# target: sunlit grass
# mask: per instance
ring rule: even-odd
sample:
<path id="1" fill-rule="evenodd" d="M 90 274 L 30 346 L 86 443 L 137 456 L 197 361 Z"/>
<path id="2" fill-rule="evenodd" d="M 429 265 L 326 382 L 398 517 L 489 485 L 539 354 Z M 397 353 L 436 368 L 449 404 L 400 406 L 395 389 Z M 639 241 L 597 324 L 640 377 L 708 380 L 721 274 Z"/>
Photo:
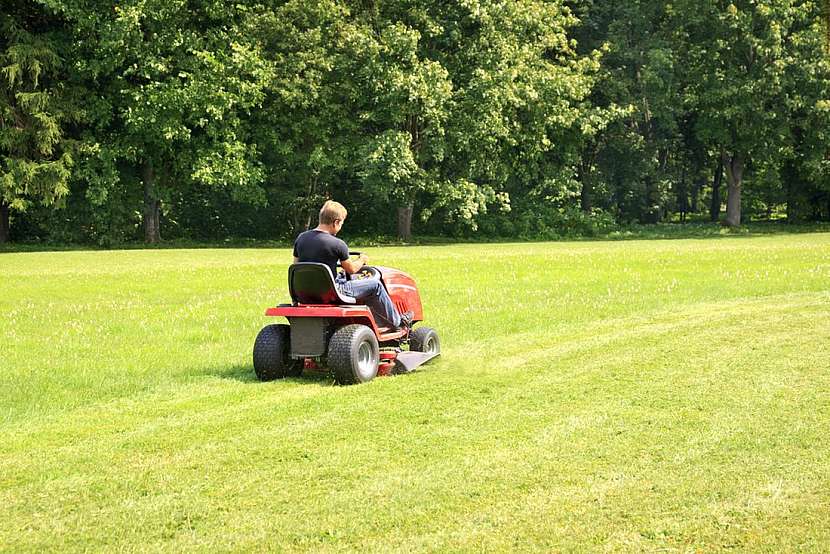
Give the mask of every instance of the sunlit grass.
<path id="1" fill-rule="evenodd" d="M 416 373 L 343 389 L 321 375 L 264 384 L 254 381 L 249 352 L 267 306 L 286 300 L 287 250 L 185 250 L 0 254 L 0 550 L 216 550 L 587 550 L 825 550 L 830 542 L 830 392 L 830 234 L 695 240 L 469 245 L 368 249 L 373 262 L 407 269 L 421 285 L 428 323 L 440 331 L 445 352 L 437 362 Z"/>

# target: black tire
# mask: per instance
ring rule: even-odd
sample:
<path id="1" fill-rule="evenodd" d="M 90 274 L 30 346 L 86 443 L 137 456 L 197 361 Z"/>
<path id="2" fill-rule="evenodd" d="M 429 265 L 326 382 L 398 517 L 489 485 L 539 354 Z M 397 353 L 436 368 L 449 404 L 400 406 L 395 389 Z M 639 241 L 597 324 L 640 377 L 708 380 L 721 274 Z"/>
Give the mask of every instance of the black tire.
<path id="1" fill-rule="evenodd" d="M 377 375 L 379 360 L 379 348 L 376 336 L 370 327 L 359 324 L 350 324 L 336 330 L 329 341 L 328 350 L 328 365 L 337 383 L 343 385 L 357 384 L 370 381 Z"/>
<path id="2" fill-rule="evenodd" d="M 433 352 L 440 355 L 440 340 L 437 333 L 434 329 L 426 327 L 420 327 L 410 332 L 410 351 L 425 352 Z"/>
<path id="3" fill-rule="evenodd" d="M 287 376 L 299 376 L 302 371 L 303 360 L 294 360 L 290 358 L 290 326 L 283 324 L 273 324 L 265 327 L 261 330 L 256 338 L 253 351 L 253 361 L 255 373 L 259 380 L 266 381 L 283 378 Z"/>

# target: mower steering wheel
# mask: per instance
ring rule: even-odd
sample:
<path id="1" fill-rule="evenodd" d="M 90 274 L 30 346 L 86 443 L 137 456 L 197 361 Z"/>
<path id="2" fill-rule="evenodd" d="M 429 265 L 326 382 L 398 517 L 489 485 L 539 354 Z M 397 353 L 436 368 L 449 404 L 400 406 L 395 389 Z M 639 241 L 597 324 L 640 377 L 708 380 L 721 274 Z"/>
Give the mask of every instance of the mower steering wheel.
<path id="1" fill-rule="evenodd" d="M 380 271 L 371 266 L 363 266 L 361 269 L 353 274 L 346 274 L 347 280 L 364 280 L 373 279 L 380 280 Z M 362 255 L 362 251 L 349 251 L 349 255 L 358 257 Z M 337 265 L 341 265 L 339 261 Z"/>
<path id="2" fill-rule="evenodd" d="M 349 275 L 349 280 L 371 280 L 369 279 L 380 280 L 380 272 L 375 267 L 369 266 L 363 266 L 360 270 L 353 274 Z"/>
<path id="3" fill-rule="evenodd" d="M 349 256 L 357 256 L 359 257 L 362 253 L 363 252 L 357 251 L 349 251 Z M 338 260 L 336 263 L 336 267 L 338 268 L 342 268 L 342 263 Z M 347 276 L 348 278 L 348 274 L 346 274 Z"/>

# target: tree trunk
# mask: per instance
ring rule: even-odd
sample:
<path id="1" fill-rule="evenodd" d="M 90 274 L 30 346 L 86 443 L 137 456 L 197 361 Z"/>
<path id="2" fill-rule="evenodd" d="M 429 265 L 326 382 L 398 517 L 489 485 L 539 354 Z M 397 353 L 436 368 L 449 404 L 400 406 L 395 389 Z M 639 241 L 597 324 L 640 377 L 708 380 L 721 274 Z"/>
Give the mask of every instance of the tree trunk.
<path id="1" fill-rule="evenodd" d="M 684 164 L 681 171 L 681 178 L 677 193 L 677 200 L 681 223 L 686 223 L 687 218 L 687 214 L 689 210 L 689 196 L 687 188 L 687 181 L 686 168 Z"/>
<path id="2" fill-rule="evenodd" d="M 613 194 L 613 201 L 615 208 L 615 213 L 617 221 L 622 222 L 625 215 L 627 215 L 624 211 L 624 196 L 622 192 L 622 179 L 619 172 L 615 172 L 613 178 L 614 187 Z"/>
<path id="3" fill-rule="evenodd" d="M 785 184 L 786 204 L 786 215 L 788 224 L 795 224 L 804 219 L 804 209 L 803 192 L 806 188 L 800 176 L 794 160 L 787 160 L 784 164 L 781 170 L 781 177 Z"/>
<path id="4" fill-rule="evenodd" d="M 734 154 L 730 157 L 724 153 L 724 157 L 728 187 L 727 194 L 727 213 L 725 221 L 725 225 L 733 227 L 741 225 L 741 190 L 742 178 L 744 167 L 744 162 L 742 154 Z"/>
<path id="5" fill-rule="evenodd" d="M 820 221 L 822 209 L 820 204 L 821 196 L 817 193 L 813 193 L 810 198 L 810 204 L 812 207 L 812 222 Z"/>
<path id="6" fill-rule="evenodd" d="M 782 177 L 785 181 L 786 195 L 786 218 L 788 224 L 794 224 L 798 222 L 802 216 L 802 211 L 799 199 L 799 193 L 802 189 L 798 181 L 795 165 L 793 161 L 787 161 L 782 169 Z"/>
<path id="7" fill-rule="evenodd" d="M 305 219 L 304 230 L 308 231 L 315 220 L 314 217 L 318 212 L 320 208 L 311 204 L 311 200 L 316 191 L 317 185 L 317 175 L 315 174 L 309 179 L 309 183 L 307 195 L 307 200 L 309 203 L 306 220 Z"/>
<path id="8" fill-rule="evenodd" d="M 793 186 L 791 180 L 787 179 L 786 184 L 786 221 L 789 225 L 795 223 L 795 202 L 793 196 Z"/>
<path id="9" fill-rule="evenodd" d="M 657 186 L 653 177 L 649 175 L 645 177 L 645 209 L 640 222 L 647 224 L 657 224 L 660 220 L 660 210 Z"/>
<path id="10" fill-rule="evenodd" d="M 144 188 L 144 212 L 143 223 L 145 239 L 145 243 L 156 243 L 160 242 L 160 200 L 157 198 L 155 186 L 155 173 L 151 161 L 147 160 L 142 166 L 142 177 Z"/>
<path id="11" fill-rule="evenodd" d="M 703 188 L 704 184 L 701 180 L 694 183 L 692 190 L 690 210 L 692 214 L 696 214 L 699 212 L 699 208 L 700 194 Z"/>
<path id="12" fill-rule="evenodd" d="M 720 189 L 722 181 L 724 165 L 723 157 L 720 157 L 714 175 L 712 187 L 712 195 L 710 209 L 710 221 L 717 222 L 719 218 L 721 202 Z"/>
<path id="13" fill-rule="evenodd" d="M 398 207 L 397 222 L 398 235 L 402 240 L 407 241 L 411 240 L 411 228 L 413 208 L 413 204 L 409 204 Z"/>
<path id="14" fill-rule="evenodd" d="M 10 226 L 9 223 L 10 213 L 9 206 L 4 200 L 0 200 L 0 244 L 5 243 L 9 241 Z"/>
<path id="15" fill-rule="evenodd" d="M 586 213 L 590 213 L 592 209 L 591 199 L 592 193 L 592 185 L 589 174 L 590 170 L 590 166 L 586 168 L 584 162 L 580 162 L 578 169 L 578 178 L 581 184 L 580 203 L 581 210 Z"/>

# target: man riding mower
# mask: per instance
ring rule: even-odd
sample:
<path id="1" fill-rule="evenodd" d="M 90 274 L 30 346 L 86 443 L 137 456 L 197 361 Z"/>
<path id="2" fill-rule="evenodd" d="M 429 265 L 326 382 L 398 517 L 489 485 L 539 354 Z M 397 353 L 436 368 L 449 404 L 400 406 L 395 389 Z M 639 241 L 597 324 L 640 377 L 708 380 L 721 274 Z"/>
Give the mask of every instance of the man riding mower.
<path id="1" fill-rule="evenodd" d="M 338 203 L 329 201 L 321 209 L 319 227 L 299 235 L 294 246 L 294 264 L 289 267 L 288 278 L 292 302 L 268 309 L 265 315 L 286 317 L 290 325 L 274 324 L 264 327 L 256 338 L 253 355 L 255 373 L 261 381 L 300 375 L 304 367 L 327 366 L 339 384 L 351 384 L 369 381 L 377 375 L 409 372 L 440 354 L 440 341 L 435 330 L 425 327 L 411 328 L 423 319 L 423 309 L 416 284 L 410 276 L 396 269 L 366 265 L 367 258 L 359 252 L 350 252 L 346 244 L 335 236 L 345 221 L 346 209 Z M 344 271 L 337 273 L 338 263 Z"/>

